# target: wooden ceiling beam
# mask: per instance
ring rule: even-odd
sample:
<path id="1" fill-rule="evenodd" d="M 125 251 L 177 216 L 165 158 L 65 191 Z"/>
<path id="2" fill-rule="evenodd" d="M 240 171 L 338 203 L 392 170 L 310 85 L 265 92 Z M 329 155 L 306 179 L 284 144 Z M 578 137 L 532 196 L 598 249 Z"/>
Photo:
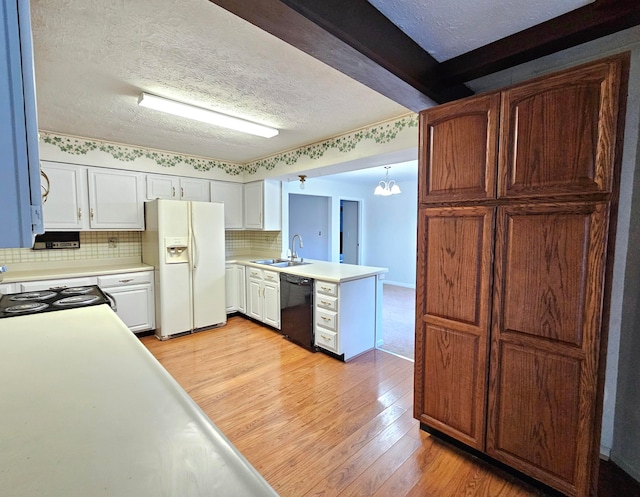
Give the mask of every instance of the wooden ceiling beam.
<path id="1" fill-rule="evenodd" d="M 240 17 L 393 100 L 416 112 L 432 105 L 472 95 L 472 91 L 463 85 L 441 85 L 438 78 L 425 77 L 429 74 L 437 74 L 438 62 L 386 18 L 366 0 L 324 0 L 320 2 L 313 0 L 210 0 L 211 2 Z"/>
<path id="2" fill-rule="evenodd" d="M 640 24 L 640 5 L 637 0 L 598 0 L 593 3 L 567 13 L 441 63 L 437 73 L 441 83 L 455 85 L 494 73 L 580 44 L 630 28 Z"/>

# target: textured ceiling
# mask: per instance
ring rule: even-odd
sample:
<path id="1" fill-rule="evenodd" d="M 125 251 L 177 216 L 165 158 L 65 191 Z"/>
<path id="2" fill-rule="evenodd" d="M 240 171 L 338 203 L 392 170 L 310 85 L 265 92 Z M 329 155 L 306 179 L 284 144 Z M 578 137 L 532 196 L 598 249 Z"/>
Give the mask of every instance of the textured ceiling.
<path id="1" fill-rule="evenodd" d="M 239 162 L 244 162 L 296 147 L 407 113 L 405 108 L 205 0 L 153 0 L 105 2 L 101 0 L 31 0 L 39 126 L 44 130 Z M 280 128 L 280 136 L 267 139 L 221 129 L 137 106 L 137 97 L 142 90 Z"/>
<path id="2" fill-rule="evenodd" d="M 106 2 L 102 0 L 31 0 L 39 126 L 43 130 L 243 163 L 308 144 L 408 113 L 407 109 L 224 10 L 207 0 L 147 0 Z M 582 0 L 456 0 L 370 0 L 373 4 L 440 61 L 588 3 Z M 137 107 L 137 98 L 142 90 L 280 128 L 280 135 L 268 140 Z"/>
<path id="3" fill-rule="evenodd" d="M 458 0 L 451 1 L 440 0 L 367 0 L 439 62 L 444 61 L 528 28 L 593 2 L 594 0 Z"/>

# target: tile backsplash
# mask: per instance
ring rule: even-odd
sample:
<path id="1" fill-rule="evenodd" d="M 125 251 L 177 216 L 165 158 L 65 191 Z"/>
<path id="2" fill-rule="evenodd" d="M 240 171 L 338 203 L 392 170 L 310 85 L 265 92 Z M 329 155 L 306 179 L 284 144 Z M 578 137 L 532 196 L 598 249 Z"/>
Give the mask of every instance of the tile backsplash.
<path id="1" fill-rule="evenodd" d="M 47 262 L 60 262 L 68 265 L 69 261 L 80 260 L 84 261 L 96 259 L 101 260 L 115 258 L 136 258 L 141 259 L 141 232 L 133 231 L 85 231 L 80 233 L 80 249 L 72 249 L 38 250 L 26 249 L 0 249 L 0 264 L 32 263 Z M 241 231 L 225 231 L 225 253 L 226 257 L 254 253 L 281 253 L 281 232 Z"/>
<path id="2" fill-rule="evenodd" d="M 17 263 L 29 263 L 66 261 L 134 257 L 141 258 L 141 233 L 136 231 L 86 231 L 80 233 L 80 248 L 74 249 L 35 250 L 29 249 L 0 249 L 0 263 L 6 264 Z"/>

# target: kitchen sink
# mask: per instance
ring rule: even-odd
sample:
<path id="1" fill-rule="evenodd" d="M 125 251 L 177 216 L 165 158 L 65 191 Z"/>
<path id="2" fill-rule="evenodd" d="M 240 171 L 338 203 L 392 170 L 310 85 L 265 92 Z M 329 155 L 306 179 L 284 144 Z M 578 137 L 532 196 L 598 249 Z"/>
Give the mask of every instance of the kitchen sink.
<path id="1" fill-rule="evenodd" d="M 266 265 L 283 268 L 285 267 L 289 267 L 309 264 L 311 263 L 300 261 L 292 261 L 288 259 L 263 259 L 259 260 L 253 260 L 249 262 L 259 264 Z"/>

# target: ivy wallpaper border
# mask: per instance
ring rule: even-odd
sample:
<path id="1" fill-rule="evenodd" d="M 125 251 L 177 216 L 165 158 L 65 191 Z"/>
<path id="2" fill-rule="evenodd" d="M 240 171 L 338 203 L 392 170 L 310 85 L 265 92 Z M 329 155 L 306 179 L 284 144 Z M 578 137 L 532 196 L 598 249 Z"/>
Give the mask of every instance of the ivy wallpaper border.
<path id="1" fill-rule="evenodd" d="M 235 176 L 241 175 L 244 170 L 243 165 L 226 162 L 213 159 L 207 159 L 184 155 L 161 152 L 152 149 L 138 148 L 99 141 L 62 136 L 46 132 L 40 132 L 40 138 L 42 142 L 55 146 L 64 152 L 76 155 L 83 155 L 96 150 L 109 154 L 115 159 L 125 162 L 132 162 L 140 158 L 150 159 L 160 166 L 167 168 L 174 167 L 181 163 L 188 165 L 199 171 L 209 171 L 213 169 L 219 169 L 230 175 Z"/>
<path id="2" fill-rule="evenodd" d="M 378 144 L 385 144 L 395 139 L 403 129 L 418 127 L 418 114 L 411 114 L 395 120 L 382 123 L 323 141 L 248 163 L 244 165 L 245 172 L 249 174 L 255 174 L 259 169 L 272 170 L 280 163 L 291 166 L 305 156 L 313 160 L 320 159 L 328 150 L 336 150 L 343 153 L 352 152 L 363 140 L 372 140 Z"/>
<path id="3" fill-rule="evenodd" d="M 141 158 L 146 158 L 165 168 L 171 168 L 183 163 L 198 171 L 209 171 L 213 169 L 219 169 L 232 176 L 238 176 L 243 173 L 256 174 L 260 169 L 273 170 L 280 162 L 290 167 L 304 157 L 314 160 L 322 158 L 327 151 L 336 150 L 342 153 L 349 153 L 365 140 L 371 140 L 377 144 L 384 144 L 392 141 L 405 129 L 418 127 L 418 115 L 413 113 L 397 119 L 381 123 L 329 139 L 244 164 L 231 163 L 218 160 L 163 152 L 157 150 L 120 145 L 113 143 L 59 135 L 49 132 L 40 131 L 40 141 L 57 147 L 60 151 L 75 155 L 84 155 L 97 150 L 111 155 L 114 159 L 129 163 Z"/>

